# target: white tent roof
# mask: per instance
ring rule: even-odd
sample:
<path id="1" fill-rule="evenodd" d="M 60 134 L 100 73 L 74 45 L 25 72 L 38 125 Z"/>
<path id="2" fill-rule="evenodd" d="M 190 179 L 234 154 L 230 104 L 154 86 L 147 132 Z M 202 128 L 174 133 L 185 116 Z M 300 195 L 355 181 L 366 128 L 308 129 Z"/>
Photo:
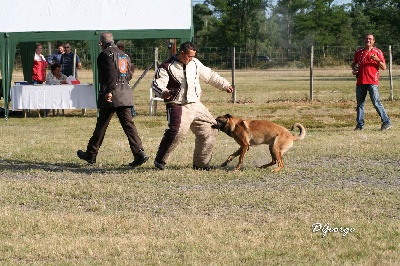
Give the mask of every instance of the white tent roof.
<path id="1" fill-rule="evenodd" d="M 30 81 L 32 74 L 33 55 L 36 41 L 86 40 L 89 44 L 92 63 L 94 83 L 97 91 L 98 87 L 96 57 L 100 51 L 98 44 L 99 35 L 101 31 L 111 31 L 116 39 L 176 38 L 184 40 L 189 40 L 193 38 L 192 16 L 192 5 L 191 0 L 1 0 L 0 9 L 0 67 L 2 79 L 3 94 L 5 106 L 8 105 L 9 93 L 15 56 L 16 44 L 20 43 L 21 59 L 24 71 L 24 79 Z M 5 117 L 8 117 L 8 108 L 6 108 Z"/>
<path id="2" fill-rule="evenodd" d="M 155 29 L 159 30 L 168 29 L 190 29 L 192 21 L 191 0 L 78 0 L 2 0 L 0 11 L 0 32 L 64 31 L 74 31 L 106 29 L 107 30 L 144 30 Z"/>

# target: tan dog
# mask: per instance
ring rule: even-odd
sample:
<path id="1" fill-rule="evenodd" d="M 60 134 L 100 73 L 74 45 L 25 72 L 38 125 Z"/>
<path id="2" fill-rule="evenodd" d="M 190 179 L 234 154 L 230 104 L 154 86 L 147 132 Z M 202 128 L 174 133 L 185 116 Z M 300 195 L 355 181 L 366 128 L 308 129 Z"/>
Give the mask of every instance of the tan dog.
<path id="1" fill-rule="evenodd" d="M 291 131 L 295 127 L 299 128 L 300 132 L 299 136 L 290 134 L 289 130 L 273 122 L 262 120 L 244 120 L 234 117 L 229 114 L 222 116 L 216 117 L 217 124 L 211 127 L 221 130 L 234 139 L 240 145 L 239 149 L 228 157 L 228 158 L 220 167 L 224 167 L 237 156 L 240 155 L 239 162 L 234 170 L 239 170 L 243 162 L 244 157 L 250 146 L 256 146 L 262 144 L 268 144 L 272 160 L 273 161 L 260 167 L 263 168 L 278 164 L 278 167 L 272 171 L 274 172 L 279 172 L 284 166 L 282 155 L 293 146 L 293 141 L 305 139 L 306 131 L 302 124 L 296 123 L 293 125 Z"/>

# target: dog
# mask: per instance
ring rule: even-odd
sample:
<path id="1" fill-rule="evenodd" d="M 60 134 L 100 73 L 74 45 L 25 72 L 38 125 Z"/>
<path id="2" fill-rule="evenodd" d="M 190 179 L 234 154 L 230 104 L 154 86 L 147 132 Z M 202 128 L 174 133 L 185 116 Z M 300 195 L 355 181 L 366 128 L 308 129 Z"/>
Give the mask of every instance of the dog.
<path id="1" fill-rule="evenodd" d="M 293 141 L 304 139 L 306 132 L 305 127 L 296 122 L 291 129 L 292 131 L 296 126 L 300 131 L 299 135 L 292 135 L 289 130 L 275 123 L 264 120 L 244 120 L 227 114 L 216 118 L 217 124 L 212 125 L 212 128 L 218 129 L 224 132 L 235 140 L 240 146 L 238 150 L 229 156 L 227 160 L 220 166 L 223 167 L 227 166 L 229 162 L 239 155 L 239 161 L 234 171 L 239 171 L 244 160 L 244 157 L 250 146 L 256 146 L 262 144 L 268 144 L 270 153 L 272 157 L 272 161 L 260 167 L 261 168 L 265 168 L 277 164 L 278 166 L 271 172 L 279 172 L 284 166 L 282 155 L 291 148 L 293 144 Z"/>

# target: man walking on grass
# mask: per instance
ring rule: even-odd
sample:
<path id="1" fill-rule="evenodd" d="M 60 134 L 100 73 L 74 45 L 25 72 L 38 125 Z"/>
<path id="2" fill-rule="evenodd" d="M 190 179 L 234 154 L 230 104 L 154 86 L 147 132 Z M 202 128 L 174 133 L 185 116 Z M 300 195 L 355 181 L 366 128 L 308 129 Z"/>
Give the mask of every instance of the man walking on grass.
<path id="1" fill-rule="evenodd" d="M 375 40 L 374 35 L 367 33 L 364 38 L 364 43 L 365 47 L 356 51 L 352 65 L 353 75 L 356 75 L 357 79 L 356 85 L 357 115 L 356 119 L 357 123 L 355 130 L 362 130 L 364 127 L 364 106 L 367 93 L 369 92 L 370 98 L 381 119 L 382 124 L 380 129 L 383 131 L 391 128 L 392 126 L 389 118 L 381 102 L 378 90 L 379 80 L 379 69 L 385 70 L 386 66 L 385 59 L 382 51 L 374 46 Z"/>
<path id="2" fill-rule="evenodd" d="M 97 59 L 99 81 L 100 83 L 100 90 L 98 98 L 98 103 L 99 113 L 95 129 L 92 136 L 89 141 L 86 151 L 78 150 L 77 155 L 80 159 L 84 160 L 91 164 L 95 163 L 98 151 L 103 141 L 107 128 L 112 117 L 116 113 L 123 129 L 128 139 L 130 148 L 135 160 L 128 164 L 132 167 L 140 166 L 150 158 L 144 152 L 142 143 L 132 118 L 131 109 L 133 105 L 133 97 L 129 82 L 132 77 L 130 58 L 122 51 L 115 46 L 112 33 L 108 32 L 103 32 L 100 36 L 100 45 L 102 50 Z"/>

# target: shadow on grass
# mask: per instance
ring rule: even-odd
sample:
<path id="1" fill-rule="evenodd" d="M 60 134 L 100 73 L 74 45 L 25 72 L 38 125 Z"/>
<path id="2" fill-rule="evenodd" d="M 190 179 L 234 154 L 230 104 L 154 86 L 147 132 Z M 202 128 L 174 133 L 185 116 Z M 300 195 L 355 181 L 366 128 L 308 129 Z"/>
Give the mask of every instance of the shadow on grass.
<path id="1" fill-rule="evenodd" d="M 5 159 L 0 161 L 0 169 L 3 171 L 13 171 L 24 172 L 34 170 L 42 170 L 48 172 L 68 172 L 86 174 L 90 174 L 97 173 L 102 174 L 112 172 L 114 173 L 119 172 L 124 172 L 133 170 L 139 172 L 147 171 L 150 169 L 141 167 L 133 168 L 128 165 L 114 166 L 102 166 L 102 164 L 96 164 L 92 165 L 88 164 L 87 165 L 76 163 L 52 163 L 34 162 L 15 160 L 9 160 Z M 158 170 L 157 168 L 153 170 Z"/>
<path id="2" fill-rule="evenodd" d="M 129 171 L 133 171 L 141 173 L 150 171 L 159 172 L 163 172 L 155 167 L 152 162 L 149 161 L 141 166 L 134 168 L 128 165 L 122 165 L 118 166 L 110 165 L 103 166 L 102 163 L 91 164 L 79 163 L 53 163 L 33 162 L 17 160 L 9 160 L 5 159 L 0 161 L 0 171 L 27 172 L 34 170 L 41 170 L 47 172 L 53 172 L 57 173 L 68 172 L 78 174 L 93 174 L 120 173 Z M 225 171 L 227 172 L 234 171 L 234 165 L 226 167 L 221 167 L 218 164 L 214 170 L 209 171 L 199 170 L 194 170 L 192 171 L 203 172 Z M 184 166 L 170 165 L 163 171 L 173 171 L 192 170 L 191 166 Z M 10 178 L 22 176 L 19 174 L 17 175 L 9 175 Z"/>

